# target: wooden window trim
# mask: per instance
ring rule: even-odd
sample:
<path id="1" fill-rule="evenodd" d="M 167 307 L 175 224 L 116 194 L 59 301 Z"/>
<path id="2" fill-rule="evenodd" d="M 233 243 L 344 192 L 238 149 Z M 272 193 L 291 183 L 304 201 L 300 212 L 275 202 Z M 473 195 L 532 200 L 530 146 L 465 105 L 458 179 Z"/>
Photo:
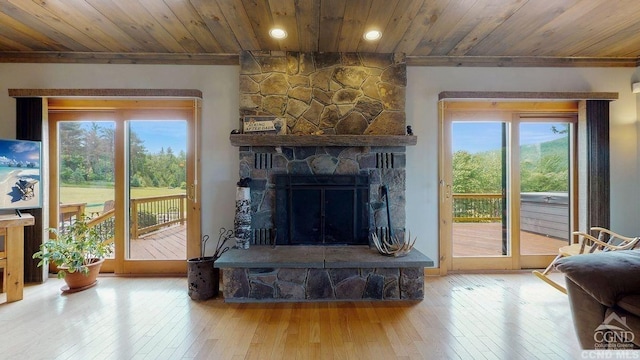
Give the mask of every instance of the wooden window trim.
<path id="1" fill-rule="evenodd" d="M 202 91 L 195 89 L 8 89 L 9 97 L 72 97 L 113 98 L 125 98 L 129 99 L 134 98 L 194 98 L 202 99 Z"/>

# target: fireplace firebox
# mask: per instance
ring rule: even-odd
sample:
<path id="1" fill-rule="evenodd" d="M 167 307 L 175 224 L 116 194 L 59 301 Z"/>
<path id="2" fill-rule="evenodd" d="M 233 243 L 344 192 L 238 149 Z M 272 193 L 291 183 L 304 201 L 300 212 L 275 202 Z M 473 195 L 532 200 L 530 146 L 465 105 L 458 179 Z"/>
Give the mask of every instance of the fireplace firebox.
<path id="1" fill-rule="evenodd" d="M 276 244 L 281 245 L 368 245 L 369 223 L 369 200 L 370 184 L 368 175 L 296 175 L 283 174 L 275 176 L 276 194 Z"/>

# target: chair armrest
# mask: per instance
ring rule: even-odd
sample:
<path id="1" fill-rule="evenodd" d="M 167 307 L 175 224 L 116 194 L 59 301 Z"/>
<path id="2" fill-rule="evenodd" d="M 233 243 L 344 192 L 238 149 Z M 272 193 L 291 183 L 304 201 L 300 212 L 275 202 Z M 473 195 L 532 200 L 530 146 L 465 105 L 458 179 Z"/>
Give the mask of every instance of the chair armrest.
<path id="1" fill-rule="evenodd" d="M 640 251 L 634 250 L 623 250 L 579 255 L 563 258 L 557 261 L 556 268 L 565 274 L 565 276 L 574 282 L 603 305 L 611 307 L 624 296 L 632 294 L 640 294 Z"/>
<path id="2" fill-rule="evenodd" d="M 592 226 L 591 231 L 597 231 L 601 233 L 605 233 L 609 235 L 610 236 L 620 239 L 626 242 L 630 242 L 638 239 L 637 237 L 635 238 L 627 237 L 616 233 L 608 229 L 600 227 L 593 227 Z"/>
<path id="3" fill-rule="evenodd" d="M 581 237 L 581 238 L 590 240 L 592 243 L 597 244 L 610 250 L 625 250 L 633 248 L 640 239 L 639 237 L 634 238 L 624 237 L 602 228 L 592 228 L 592 230 L 597 229 L 601 229 L 606 233 L 620 239 L 624 241 L 624 245 L 615 245 L 604 242 L 594 237 L 589 234 L 578 231 L 572 232 L 572 235 Z M 578 240 L 580 244 L 583 244 L 583 241 Z"/>

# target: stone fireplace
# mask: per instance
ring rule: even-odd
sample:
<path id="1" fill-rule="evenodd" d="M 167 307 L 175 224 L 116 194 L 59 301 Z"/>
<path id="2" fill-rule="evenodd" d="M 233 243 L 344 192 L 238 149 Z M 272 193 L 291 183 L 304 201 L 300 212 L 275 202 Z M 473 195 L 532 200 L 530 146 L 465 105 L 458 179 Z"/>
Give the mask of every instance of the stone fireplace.
<path id="1" fill-rule="evenodd" d="M 285 120 L 288 135 L 231 135 L 232 144 L 239 146 L 239 174 L 241 178 L 250 177 L 253 244 L 249 250 L 231 250 L 215 263 L 223 271 L 225 301 L 307 301 L 337 299 L 417 300 L 423 297 L 423 268 L 434 263 L 416 250 L 404 258 L 384 258 L 368 246 L 370 232 L 403 234 L 405 229 L 405 150 L 406 138 L 416 138 L 406 136 L 405 105 L 406 67 L 403 54 L 387 54 L 260 52 L 242 52 L 241 57 L 240 86 L 240 120 L 249 115 L 275 116 Z M 385 198 L 380 190 L 383 186 L 387 189 Z M 310 244 L 323 246 L 281 246 Z"/>
<path id="2" fill-rule="evenodd" d="M 275 244 L 280 245 L 368 245 L 369 228 L 369 175 L 275 175 L 276 193 L 275 222 L 277 233 Z"/>
<path id="3" fill-rule="evenodd" d="M 401 146 L 322 146 L 323 140 L 333 135 L 406 135 L 405 111 L 406 65 L 402 54 L 258 52 L 242 52 L 241 57 L 240 94 L 240 118 L 249 115 L 273 115 L 286 119 L 288 133 L 295 135 L 315 135 L 319 146 L 283 147 L 250 146 L 240 148 L 240 177 L 252 177 L 251 189 L 252 205 L 252 226 L 256 243 L 269 243 L 275 240 L 270 238 L 284 232 L 276 227 L 274 176 L 283 174 L 312 176 L 343 175 L 367 176 L 370 181 L 368 231 L 390 228 L 386 213 L 386 200 L 390 208 L 392 232 L 403 232 L 405 224 L 405 148 Z M 388 199 L 381 199 L 380 185 L 388 187 Z"/>
<path id="4" fill-rule="evenodd" d="M 330 175 L 347 176 L 365 176 L 368 180 L 368 204 L 366 224 L 368 232 L 389 228 L 386 210 L 386 201 L 389 201 L 391 226 L 396 234 L 404 231 L 405 217 L 405 151 L 403 147 L 301 147 L 297 148 L 283 147 L 279 149 L 263 147 L 241 147 L 240 152 L 241 177 L 252 177 L 251 188 L 253 242 L 258 244 L 283 243 L 280 239 L 271 239 L 280 236 L 287 237 L 289 233 L 277 228 L 276 203 L 276 177 L 281 175 L 326 177 Z M 383 184 L 388 187 L 388 199 L 382 198 L 380 188 Z"/>

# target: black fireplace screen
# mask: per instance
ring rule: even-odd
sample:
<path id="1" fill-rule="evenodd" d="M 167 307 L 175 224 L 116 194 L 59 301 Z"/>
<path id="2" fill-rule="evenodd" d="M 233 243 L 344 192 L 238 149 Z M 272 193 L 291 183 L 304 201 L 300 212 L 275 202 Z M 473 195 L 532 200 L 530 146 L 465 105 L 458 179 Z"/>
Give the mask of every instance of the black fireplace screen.
<path id="1" fill-rule="evenodd" d="M 276 244 L 297 245 L 307 244 L 320 245 L 344 245 L 368 244 L 369 222 L 369 177 L 365 175 L 275 175 L 276 193 L 276 210 L 275 217 L 277 232 Z"/>

